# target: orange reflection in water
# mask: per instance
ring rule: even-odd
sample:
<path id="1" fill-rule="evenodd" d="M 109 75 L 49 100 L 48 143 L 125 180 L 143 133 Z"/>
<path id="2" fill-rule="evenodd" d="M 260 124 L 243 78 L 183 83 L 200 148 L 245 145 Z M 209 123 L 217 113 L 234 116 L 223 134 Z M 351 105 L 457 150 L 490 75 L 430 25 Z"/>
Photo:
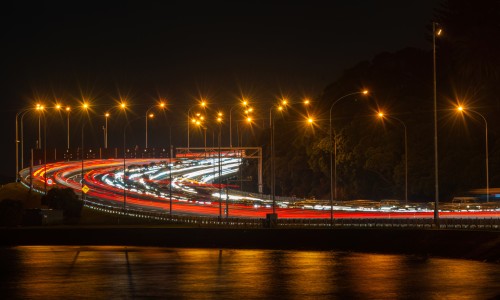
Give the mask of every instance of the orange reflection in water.
<path id="1" fill-rule="evenodd" d="M 4 272 L 9 272 L 0 286 L 0 294 L 5 295 L 4 299 L 61 298 L 180 298 L 247 299 L 289 298 L 306 299 L 329 298 L 378 298 L 382 299 L 411 298 L 418 299 L 467 298 L 488 299 L 500 295 L 500 272 L 498 265 L 464 260 L 425 258 L 401 255 L 368 254 L 327 251 L 239 250 L 199 249 L 180 249 L 145 247 L 102 246 L 94 247 L 64 246 L 30 246 L 28 247 L 0 248 L 0 266 Z"/>

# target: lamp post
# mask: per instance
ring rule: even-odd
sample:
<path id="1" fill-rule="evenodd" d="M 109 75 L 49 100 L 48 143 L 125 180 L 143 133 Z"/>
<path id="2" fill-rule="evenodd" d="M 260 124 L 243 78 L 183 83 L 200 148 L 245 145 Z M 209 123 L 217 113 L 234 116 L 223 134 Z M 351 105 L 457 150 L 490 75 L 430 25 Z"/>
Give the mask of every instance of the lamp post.
<path id="1" fill-rule="evenodd" d="M 433 37 L 432 35 L 433 52 L 433 85 L 434 119 L 434 149 L 435 171 L 435 192 L 434 215 L 434 222 L 437 227 L 439 227 L 439 192 L 438 169 L 438 143 L 437 120 L 437 94 L 436 71 L 436 36 L 440 36 L 443 30 L 437 27 L 438 23 L 434 22 L 432 23 Z"/>
<path id="2" fill-rule="evenodd" d="M 243 99 L 241 103 L 238 104 L 233 106 L 230 108 L 229 119 L 229 125 L 230 133 L 229 131 L 230 139 L 230 148 L 232 148 L 232 111 L 233 109 L 241 106 L 245 107 L 248 105 L 248 101 L 244 99 Z"/>
<path id="3" fill-rule="evenodd" d="M 82 123 L 81 130 L 81 199 L 83 202 L 84 198 L 84 193 L 83 189 L 84 185 L 84 151 L 84 128 L 86 124 L 85 120 L 84 118 Z M 86 113 L 88 112 L 89 104 L 83 101 L 82 108 L 85 112 Z"/>
<path id="4" fill-rule="evenodd" d="M 332 129 L 332 110 L 335 105 L 341 100 L 353 95 L 359 94 L 368 95 L 368 90 L 364 90 L 359 92 L 353 92 L 345 95 L 339 98 L 335 101 L 332 104 L 329 111 L 329 136 L 330 144 L 334 144 L 334 151 L 335 159 L 330 151 L 330 216 L 331 224 L 333 224 L 333 200 L 334 196 L 337 201 L 337 173 L 336 162 L 337 148 L 336 139 L 333 138 Z"/>
<path id="5" fill-rule="evenodd" d="M 110 115 L 110 113 L 106 112 L 104 116 L 105 116 L 105 120 L 104 135 L 104 148 L 107 149 L 108 147 L 108 119 Z"/>
<path id="6" fill-rule="evenodd" d="M 218 136 L 218 175 L 219 195 L 219 221 L 223 220 L 222 219 L 222 194 L 221 177 L 222 173 L 221 164 L 221 141 L 222 121 L 223 121 L 221 112 L 219 112 L 217 117 L 217 121 L 219 129 Z M 226 210 L 227 208 L 227 202 L 226 204 Z M 226 216 L 227 218 L 227 213 Z"/>
<path id="7" fill-rule="evenodd" d="M 271 188 L 272 204 L 273 214 L 277 213 L 276 212 L 275 203 L 275 148 L 274 127 L 274 122 L 273 115 L 272 113 L 275 108 L 279 111 L 283 111 L 284 107 L 285 106 L 279 105 L 276 107 L 271 107 L 269 111 L 270 117 L 270 130 L 271 144 L 270 142 L 271 148 Z M 283 103 L 286 104 L 285 100 L 283 100 Z"/>
<path id="8" fill-rule="evenodd" d="M 31 110 L 32 109 L 24 109 L 16 113 L 15 124 L 15 137 L 16 165 L 16 171 L 15 180 L 17 181 L 19 177 L 18 172 L 19 174 L 19 142 L 20 144 L 19 135 L 19 130 L 18 132 L 19 127 L 18 123 L 19 116 L 23 117 L 27 112 Z M 22 154 L 23 149 L 21 147 L 21 157 L 23 157 L 23 152 Z M 21 123 L 21 137 L 22 135 L 22 121 Z M 22 166 L 23 164 L 23 160 L 21 160 L 22 162 Z M 21 139 L 21 144 L 22 142 L 22 137 Z"/>
<path id="9" fill-rule="evenodd" d="M 43 114 L 44 126 L 44 144 L 43 142 L 44 148 L 44 187 L 44 195 L 48 194 L 47 193 L 47 169 L 46 150 L 46 134 L 47 136 L 46 127 L 47 123 L 45 114 Z"/>
<path id="10" fill-rule="evenodd" d="M 488 203 L 489 201 L 489 162 L 488 141 L 488 126 L 486 118 L 480 113 L 474 110 L 467 109 L 466 111 L 473 113 L 479 116 L 483 119 L 485 126 L 485 160 L 486 180 L 486 197 Z M 460 112 L 462 112 L 466 109 L 461 106 L 460 106 L 456 109 Z"/>
<path id="11" fill-rule="evenodd" d="M 142 118 L 143 117 L 138 117 L 136 118 L 131 120 L 125 124 L 123 131 L 123 207 L 125 210 L 126 206 L 127 193 L 126 184 L 126 130 L 129 125 L 133 122 L 138 120 Z"/>
<path id="12" fill-rule="evenodd" d="M 187 140 L 187 147 L 189 152 L 190 144 L 190 125 L 191 121 L 192 121 L 190 117 L 190 113 L 192 109 L 198 106 L 200 106 L 203 108 L 205 108 L 207 104 L 205 100 L 204 102 L 203 99 L 199 104 L 191 106 L 188 111 L 187 120 L 188 125 Z"/>
<path id="13" fill-rule="evenodd" d="M 149 117 L 149 118 L 153 118 L 155 114 L 149 113 L 150 110 L 155 108 L 158 107 L 161 109 L 164 109 L 166 105 L 164 102 L 160 102 L 159 104 L 151 107 L 146 110 L 145 127 L 145 147 L 147 150 L 148 146 L 148 115 Z"/>
<path id="14" fill-rule="evenodd" d="M 384 112 L 378 112 L 378 117 L 382 119 L 384 118 L 388 118 L 393 119 L 397 121 L 403 126 L 404 130 L 404 141 L 405 161 L 405 204 L 408 204 L 408 165 L 407 136 L 407 128 L 405 123 L 400 119 L 396 117 L 392 116 L 388 116 L 383 113 Z"/>
<path id="15" fill-rule="evenodd" d="M 127 103 L 123 100 L 116 106 L 114 106 L 108 111 L 104 114 L 105 122 L 105 126 L 103 127 L 104 135 L 104 149 L 107 149 L 108 147 L 108 122 L 111 115 L 111 112 L 116 109 L 120 109 L 125 112 L 127 108 Z M 106 156 L 108 155 L 106 150 Z"/>
<path id="16" fill-rule="evenodd" d="M 272 106 L 269 111 L 270 128 L 271 144 L 271 188 L 272 202 L 273 214 L 276 214 L 276 209 L 275 188 L 275 136 L 274 129 L 275 125 L 273 115 L 272 113 L 274 109 L 279 111 L 283 111 L 288 104 L 289 106 L 288 100 L 282 98 L 281 104 L 276 106 Z M 302 103 L 306 106 L 310 104 L 308 99 Z M 252 119 L 249 116 L 248 122 L 251 122 Z"/>
<path id="17" fill-rule="evenodd" d="M 69 119 L 71 109 L 68 105 L 65 109 L 65 110 L 67 114 L 67 149 L 70 149 L 70 117 Z"/>

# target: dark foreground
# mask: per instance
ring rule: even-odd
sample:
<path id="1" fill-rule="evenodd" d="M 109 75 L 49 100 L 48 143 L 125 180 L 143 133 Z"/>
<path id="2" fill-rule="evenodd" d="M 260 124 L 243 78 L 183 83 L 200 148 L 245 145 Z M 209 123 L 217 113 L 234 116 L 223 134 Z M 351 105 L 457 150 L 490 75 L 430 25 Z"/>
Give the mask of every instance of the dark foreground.
<path id="1" fill-rule="evenodd" d="M 142 227 L 71 227 L 36 227 L 4 228 L 0 229 L 0 246 L 35 245 L 101 245 L 146 246 L 195 248 L 270 249 L 323 250 L 334 250 L 364 252 L 408 254 L 469 259 L 494 262 L 500 262 L 500 235 L 498 231 L 445 230 L 427 229 L 418 230 L 386 229 L 248 229 L 202 228 Z"/>

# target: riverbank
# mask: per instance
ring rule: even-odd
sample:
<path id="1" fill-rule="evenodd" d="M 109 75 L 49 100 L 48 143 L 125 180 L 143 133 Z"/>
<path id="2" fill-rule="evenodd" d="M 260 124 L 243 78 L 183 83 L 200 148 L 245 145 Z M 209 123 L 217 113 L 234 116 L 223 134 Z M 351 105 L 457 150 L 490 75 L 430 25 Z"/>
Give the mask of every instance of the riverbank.
<path id="1" fill-rule="evenodd" d="M 162 226 L 55 226 L 53 227 L 0 228 L 0 246 L 43 245 L 103 245 L 148 246 L 192 248 L 272 249 L 319 250 L 333 250 L 375 253 L 386 253 L 409 254 L 423 256 L 459 258 L 500 263 L 500 235 L 498 231 L 445 230 L 429 229 L 355 229 L 351 228 L 321 229 L 242 229 L 220 228 L 198 228 Z"/>

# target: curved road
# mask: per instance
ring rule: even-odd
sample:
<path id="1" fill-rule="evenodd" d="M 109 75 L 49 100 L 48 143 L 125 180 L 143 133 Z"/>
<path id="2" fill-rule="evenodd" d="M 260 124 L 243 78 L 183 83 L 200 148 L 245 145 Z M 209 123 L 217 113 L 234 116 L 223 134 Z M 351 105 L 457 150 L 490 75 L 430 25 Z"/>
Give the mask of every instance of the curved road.
<path id="1" fill-rule="evenodd" d="M 123 160 L 92 160 L 84 161 L 83 170 L 81 161 L 60 162 L 37 166 L 33 169 L 33 184 L 36 189 L 43 191 L 45 180 L 49 189 L 54 186 L 71 188 L 78 194 L 82 193 L 82 172 L 84 175 L 84 184 L 90 189 L 85 196 L 115 206 L 131 206 L 142 209 L 168 211 L 170 207 L 170 189 L 172 196 L 172 213 L 178 215 L 197 215 L 214 216 L 225 215 L 226 198 L 230 217 L 249 218 L 265 218 L 267 213 L 272 213 L 271 203 L 267 200 L 250 197 L 241 197 L 226 191 L 226 187 L 217 185 L 219 169 L 218 158 L 206 158 L 201 160 L 179 159 L 126 159 L 127 172 L 125 180 L 128 189 L 124 192 Z M 346 207 L 336 207 L 334 214 L 335 218 L 433 218 L 433 212 L 428 210 L 396 211 L 385 211 L 370 209 L 359 211 Z M 330 208 L 323 210 L 296 208 L 285 208 L 281 205 L 275 209 L 280 218 L 330 218 Z M 468 217 L 477 218 L 500 218 L 500 210 L 485 211 L 469 211 L 439 212 L 442 218 Z M 240 158 L 222 158 L 221 163 L 221 174 L 223 179 L 237 172 L 240 162 Z M 29 169 L 25 169 L 20 172 L 23 183 L 29 184 Z M 222 191 L 220 198 L 218 191 Z M 221 198 L 221 206 L 218 205 Z"/>

